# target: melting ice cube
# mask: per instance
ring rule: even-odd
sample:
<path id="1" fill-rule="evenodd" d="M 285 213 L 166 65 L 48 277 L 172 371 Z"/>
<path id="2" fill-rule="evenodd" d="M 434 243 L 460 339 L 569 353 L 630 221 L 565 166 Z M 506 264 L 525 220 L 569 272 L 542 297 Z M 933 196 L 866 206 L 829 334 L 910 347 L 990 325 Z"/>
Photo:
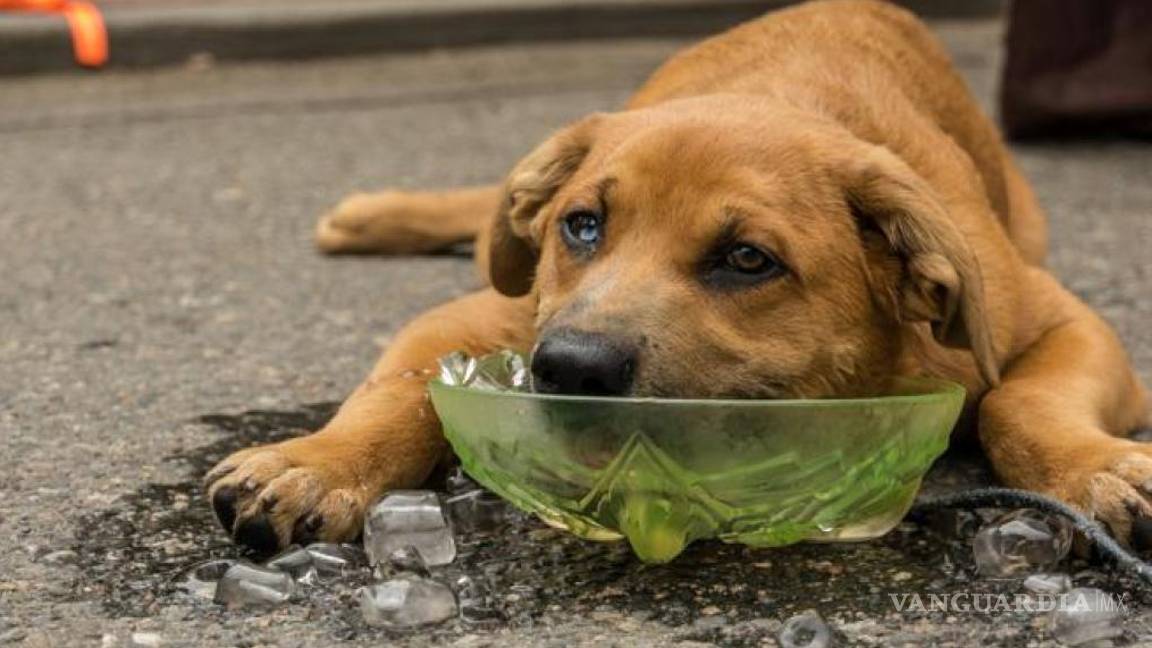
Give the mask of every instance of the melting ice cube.
<path id="1" fill-rule="evenodd" d="M 474 623 L 499 620 L 504 617 L 496 605 L 489 591 L 469 576 L 463 575 L 454 581 L 453 588 L 457 597 L 460 610 L 460 616 L 464 621 Z"/>
<path id="2" fill-rule="evenodd" d="M 530 385 L 530 373 L 524 355 L 506 349 L 476 358 L 458 351 L 440 358 L 440 380 L 447 385 L 464 386 L 480 389 L 499 391 L 527 391 Z"/>
<path id="3" fill-rule="evenodd" d="M 410 545 L 406 545 L 395 550 L 387 556 L 387 564 L 392 573 L 411 573 L 421 575 L 428 575 L 428 568 L 419 551 L 414 547 Z"/>
<path id="4" fill-rule="evenodd" d="M 444 584 L 417 576 L 407 576 L 360 588 L 356 593 L 364 619 L 371 626 L 404 627 L 438 623 L 453 617 L 457 614 L 457 603 L 452 591 Z"/>
<path id="5" fill-rule="evenodd" d="M 831 643 L 831 633 L 827 625 L 819 614 L 814 611 L 808 611 L 790 618 L 782 626 L 777 637 L 781 648 L 827 648 Z"/>
<path id="6" fill-rule="evenodd" d="M 477 488 L 473 490 L 453 495 L 448 498 L 446 502 L 450 517 L 456 529 L 466 531 L 491 531 L 497 529 L 504 523 L 507 511 L 507 505 L 500 497 L 486 490 Z"/>
<path id="7" fill-rule="evenodd" d="M 230 567 L 217 584 L 215 601 L 230 607 L 257 606 L 273 606 L 287 602 L 294 592 L 296 584 L 291 575 L 277 569 L 259 566 L 248 562 L 238 562 Z"/>
<path id="8" fill-rule="evenodd" d="M 476 372 L 470 386 L 474 388 L 497 391 L 524 390 L 528 385 L 530 373 L 523 356 L 510 350 L 502 350 L 476 359 Z"/>
<path id="9" fill-rule="evenodd" d="M 1005 514 L 982 527 L 973 540 L 974 557 L 979 572 L 986 576 L 1008 576 L 1028 571 L 1044 570 L 1056 564 L 1066 556 L 1071 546 L 1072 528 L 1068 521 L 1061 517 L 1049 515 L 1030 509 L 1022 509 Z"/>
<path id="10" fill-rule="evenodd" d="M 368 562 L 363 550 L 354 545 L 318 542 L 304 547 L 293 545 L 268 561 L 265 565 L 288 574 L 299 583 L 315 584 L 319 579 L 340 576 Z"/>
<path id="11" fill-rule="evenodd" d="M 1051 612 L 1050 625 L 1053 636 L 1063 644 L 1074 646 L 1098 642 L 1118 637 L 1123 633 L 1121 622 L 1127 612 L 1119 600 L 1105 592 L 1094 588 L 1076 588 L 1062 595 L 1056 608 Z"/>
<path id="12" fill-rule="evenodd" d="M 470 384 L 475 376 L 477 363 L 475 359 L 462 352 L 456 351 L 439 359 L 441 381 L 448 385 L 461 386 L 466 386 Z"/>
<path id="13" fill-rule="evenodd" d="M 437 494 L 432 491 L 414 491 L 391 491 L 372 508 L 366 518 L 364 530 L 364 545 L 371 562 L 376 565 L 384 563 L 395 550 L 408 546 L 414 546 L 428 566 L 439 566 L 451 563 L 456 555 L 456 547 L 453 535 Z"/>
<path id="14" fill-rule="evenodd" d="M 294 579 L 298 580 L 308 577 L 313 570 L 312 556 L 308 551 L 298 545 L 292 545 L 266 562 L 264 566 L 287 573 Z"/>
<path id="15" fill-rule="evenodd" d="M 355 545 L 344 543 L 329 543 L 319 542 L 308 545 L 304 550 L 309 554 L 313 566 L 321 577 L 339 576 L 367 564 L 367 557 L 362 549 Z"/>
<path id="16" fill-rule="evenodd" d="M 211 600 L 214 598 L 217 588 L 217 583 L 235 562 L 231 560 L 212 560 L 191 567 L 175 584 L 177 588 L 196 598 Z"/>
<path id="17" fill-rule="evenodd" d="M 1072 589 L 1072 583 L 1071 579 L 1068 575 L 1055 573 L 1050 574 L 1044 573 L 1030 575 L 1025 579 L 1023 584 L 1024 588 L 1031 592 L 1038 594 L 1059 594 L 1068 591 Z"/>

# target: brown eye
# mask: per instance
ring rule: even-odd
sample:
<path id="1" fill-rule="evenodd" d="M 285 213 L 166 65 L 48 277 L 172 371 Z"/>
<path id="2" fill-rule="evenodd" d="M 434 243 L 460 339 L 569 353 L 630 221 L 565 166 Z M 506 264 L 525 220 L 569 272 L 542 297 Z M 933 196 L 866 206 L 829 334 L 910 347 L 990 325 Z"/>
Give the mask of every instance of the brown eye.
<path id="1" fill-rule="evenodd" d="M 719 290 L 734 290 L 755 286 L 775 279 L 788 273 L 787 267 L 771 253 L 748 243 L 737 242 L 720 246 L 715 253 L 704 259 L 701 278 L 706 285 Z"/>
<path id="2" fill-rule="evenodd" d="M 778 263 L 771 256 L 755 247 L 744 244 L 738 244 L 729 250 L 725 258 L 725 263 L 730 269 L 747 274 L 761 274 L 778 267 Z"/>

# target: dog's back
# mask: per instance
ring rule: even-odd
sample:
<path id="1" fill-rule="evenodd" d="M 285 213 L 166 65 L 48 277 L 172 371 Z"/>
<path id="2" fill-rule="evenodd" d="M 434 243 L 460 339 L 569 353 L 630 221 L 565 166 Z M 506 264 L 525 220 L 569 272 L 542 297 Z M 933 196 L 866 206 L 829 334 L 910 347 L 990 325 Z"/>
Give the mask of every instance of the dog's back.
<path id="1" fill-rule="evenodd" d="M 910 13 L 894 5 L 874 0 L 821 0 L 768 14 L 681 52 L 659 68 L 629 102 L 629 108 L 638 108 L 682 97 L 724 92 L 763 95 L 829 115 L 862 139 L 888 147 L 931 180 L 931 166 L 921 162 L 933 156 L 953 154 L 941 141 L 958 146 L 979 172 L 989 202 L 1026 260 L 1041 264 L 1046 250 L 1046 230 L 1043 214 L 1002 143 L 994 124 L 983 114 L 945 52 L 926 26 Z M 943 177 L 933 184 L 948 183 Z"/>

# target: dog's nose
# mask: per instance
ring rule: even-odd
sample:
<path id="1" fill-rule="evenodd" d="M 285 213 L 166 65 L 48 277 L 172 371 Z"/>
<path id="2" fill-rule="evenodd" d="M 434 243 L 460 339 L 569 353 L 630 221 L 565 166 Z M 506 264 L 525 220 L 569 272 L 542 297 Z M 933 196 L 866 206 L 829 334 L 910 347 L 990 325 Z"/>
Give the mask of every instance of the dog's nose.
<path id="1" fill-rule="evenodd" d="M 569 329 L 562 329 L 547 334 L 541 339 L 532 357 L 533 386 L 535 391 L 545 393 L 617 396 L 626 394 L 632 386 L 637 354 L 635 348 L 605 335 Z"/>

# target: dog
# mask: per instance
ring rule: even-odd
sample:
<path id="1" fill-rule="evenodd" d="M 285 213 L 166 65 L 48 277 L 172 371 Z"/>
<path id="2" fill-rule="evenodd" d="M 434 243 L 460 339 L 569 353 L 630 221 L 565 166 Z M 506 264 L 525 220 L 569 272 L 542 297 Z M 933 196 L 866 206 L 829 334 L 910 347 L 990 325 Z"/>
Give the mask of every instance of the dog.
<path id="1" fill-rule="evenodd" d="M 316 244 L 325 252 L 424 253 L 475 238 L 478 264 L 491 287 L 434 309 L 405 326 L 369 376 L 325 427 L 313 435 L 238 451 L 208 473 L 205 486 L 220 522 L 236 541 L 265 552 L 293 543 L 352 540 L 359 534 L 366 508 L 386 490 L 419 486 L 450 453 L 425 390 L 440 357 L 458 349 L 477 355 L 506 347 L 530 353 L 534 385 L 539 392 L 666 397 L 831 398 L 883 393 L 894 375 L 930 375 L 964 384 L 973 432 L 1003 483 L 1054 496 L 1100 519 L 1123 542 L 1152 517 L 1152 447 L 1125 438 L 1149 419 L 1148 397 L 1116 336 L 1107 324 L 1045 271 L 1046 217 L 991 121 L 984 116 L 926 26 L 901 8 L 871 0 L 821 0 L 771 13 L 679 52 L 659 68 L 620 111 L 589 115 L 554 134 L 515 166 L 503 185 L 438 192 L 388 192 L 350 197 L 319 221 Z"/>

